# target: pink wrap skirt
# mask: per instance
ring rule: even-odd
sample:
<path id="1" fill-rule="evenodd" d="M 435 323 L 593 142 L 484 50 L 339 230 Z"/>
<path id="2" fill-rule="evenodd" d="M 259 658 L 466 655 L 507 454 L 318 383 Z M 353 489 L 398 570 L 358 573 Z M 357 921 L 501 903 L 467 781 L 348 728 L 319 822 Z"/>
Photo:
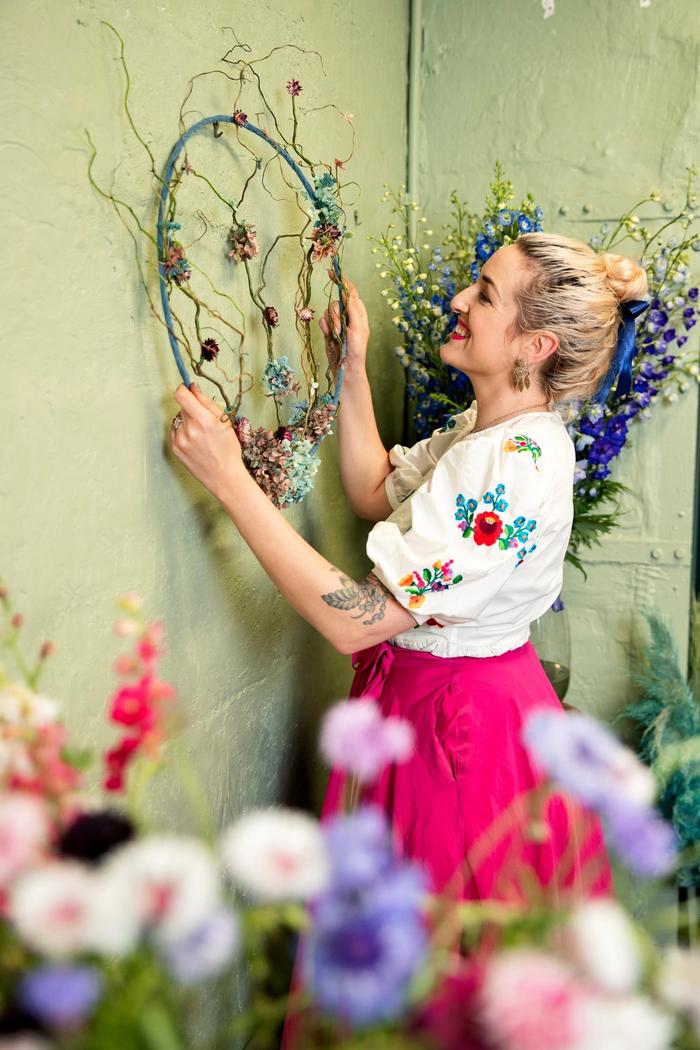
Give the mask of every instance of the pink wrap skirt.
<path id="1" fill-rule="evenodd" d="M 533 790 L 546 777 L 535 768 L 521 740 L 522 725 L 532 708 L 547 707 L 566 715 L 531 642 L 497 656 L 443 658 L 427 652 L 397 647 L 386 641 L 353 654 L 354 677 L 349 697 L 373 697 L 384 717 L 393 716 L 410 721 L 415 731 L 415 751 L 408 761 L 388 766 L 375 782 L 359 787 L 358 803 L 377 803 L 386 813 L 399 854 L 420 861 L 427 869 L 433 892 L 471 900 L 495 899 L 526 904 L 534 895 L 553 904 L 563 904 L 568 896 L 613 896 L 612 876 L 599 818 L 569 798 L 550 792 L 545 805 L 532 812 Z M 322 822 L 342 809 L 346 777 L 342 770 L 331 770 L 321 812 Z M 293 1050 L 294 1019 L 287 1015 L 282 1050 Z M 298 957 L 291 989 L 298 985 Z"/>

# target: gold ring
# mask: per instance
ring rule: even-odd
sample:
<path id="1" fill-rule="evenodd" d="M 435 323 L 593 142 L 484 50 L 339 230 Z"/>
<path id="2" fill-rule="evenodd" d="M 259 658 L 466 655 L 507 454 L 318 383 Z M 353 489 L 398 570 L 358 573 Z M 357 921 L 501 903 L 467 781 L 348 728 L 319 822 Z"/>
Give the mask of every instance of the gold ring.
<path id="1" fill-rule="evenodd" d="M 219 418 L 221 422 L 225 422 L 229 421 L 230 423 L 230 417 L 228 413 L 229 412 L 223 412 L 220 416 Z"/>
<path id="2" fill-rule="evenodd" d="M 359 300 L 360 297 L 358 296 L 354 296 L 356 297 L 351 297 L 351 299 L 352 301 Z"/>

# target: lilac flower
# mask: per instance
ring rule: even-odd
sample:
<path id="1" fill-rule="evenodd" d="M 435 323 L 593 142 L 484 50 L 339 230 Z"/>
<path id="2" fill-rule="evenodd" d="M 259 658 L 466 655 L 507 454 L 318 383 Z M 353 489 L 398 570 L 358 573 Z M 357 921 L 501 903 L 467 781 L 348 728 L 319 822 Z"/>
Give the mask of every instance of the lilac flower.
<path id="1" fill-rule="evenodd" d="M 410 982 L 425 958 L 428 940 L 422 912 L 427 886 L 427 873 L 419 864 L 398 859 L 393 852 L 390 828 L 380 808 L 366 805 L 349 816 L 332 817 L 324 826 L 331 862 L 331 879 L 328 888 L 310 903 L 312 923 L 302 956 L 302 976 L 317 1006 L 356 1028 L 397 1017 L 405 1009 Z"/>
<path id="2" fill-rule="evenodd" d="M 93 967 L 70 965 L 42 965 L 24 976 L 20 982 L 18 995 L 21 1006 L 44 1024 L 53 1028 L 71 1028 L 81 1024 L 91 1012 L 101 997 L 103 988 L 101 974 Z"/>
<path id="3" fill-rule="evenodd" d="M 607 802 L 604 815 L 608 835 L 617 853 L 631 871 L 641 877 L 652 878 L 666 874 L 676 865 L 677 839 L 673 826 L 666 822 L 652 809 L 628 804 L 612 799 Z"/>
<path id="4" fill-rule="evenodd" d="M 204 923 L 185 937 L 166 946 L 163 953 L 169 968 L 176 980 L 183 985 L 196 983 L 219 973 L 230 961 L 237 951 L 240 943 L 240 928 L 238 919 L 230 910 L 222 908 L 216 910 Z"/>
<path id="5" fill-rule="evenodd" d="M 386 766 L 393 762 L 402 762 L 408 760 L 413 752 L 415 734 L 412 725 L 403 719 L 393 718 L 383 718 L 377 705 L 372 699 L 352 699 L 335 704 L 325 715 L 320 732 L 319 745 L 324 758 L 331 765 L 355 774 L 361 782 L 374 781 Z"/>
<path id="6" fill-rule="evenodd" d="M 539 707 L 529 714 L 523 730 L 523 740 L 531 755 L 550 777 L 574 797 L 598 810 L 606 809 L 609 803 L 616 801 L 638 806 L 650 804 L 655 792 L 655 780 L 649 769 L 604 726 L 590 716 L 580 713 L 566 713 Z"/>
<path id="7" fill-rule="evenodd" d="M 394 864 L 391 836 L 384 816 L 380 808 L 373 804 L 365 804 L 348 816 L 335 816 L 322 826 L 331 863 L 333 887 L 338 891 L 357 892 L 374 884 L 389 874 Z"/>
<path id="8" fill-rule="evenodd" d="M 651 805 L 655 789 L 655 780 L 650 770 L 608 730 L 594 719 L 579 713 L 568 714 L 541 708 L 531 713 L 524 726 L 523 740 L 535 761 L 542 766 L 546 773 L 569 794 L 595 809 L 604 820 L 611 844 L 629 869 L 641 877 L 654 877 L 669 871 L 675 862 L 676 845 L 673 827 L 663 821 Z"/>

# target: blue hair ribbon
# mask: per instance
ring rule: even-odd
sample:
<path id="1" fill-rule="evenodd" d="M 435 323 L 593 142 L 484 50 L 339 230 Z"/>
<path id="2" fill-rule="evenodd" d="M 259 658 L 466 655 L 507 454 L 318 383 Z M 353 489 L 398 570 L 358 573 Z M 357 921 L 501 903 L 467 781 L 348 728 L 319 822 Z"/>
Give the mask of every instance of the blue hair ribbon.
<path id="1" fill-rule="evenodd" d="M 614 395 L 619 398 L 629 393 L 632 385 L 632 362 L 636 348 L 636 338 L 635 319 L 651 306 L 648 300 L 625 300 L 620 303 L 622 314 L 619 330 L 616 349 L 608 372 L 593 397 L 593 401 L 600 405 L 606 402 L 615 377 L 619 376 Z"/>

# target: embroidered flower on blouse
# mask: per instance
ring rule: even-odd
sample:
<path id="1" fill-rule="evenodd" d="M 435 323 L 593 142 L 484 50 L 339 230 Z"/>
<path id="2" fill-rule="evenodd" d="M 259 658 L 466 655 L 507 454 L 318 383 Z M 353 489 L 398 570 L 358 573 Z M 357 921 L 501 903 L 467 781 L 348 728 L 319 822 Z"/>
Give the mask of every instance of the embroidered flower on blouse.
<path id="1" fill-rule="evenodd" d="M 422 574 L 417 571 L 409 572 L 397 582 L 410 595 L 409 602 L 409 608 L 419 608 L 425 600 L 425 594 L 431 591 L 440 591 L 447 590 L 452 584 L 456 584 L 463 580 L 462 574 L 453 577 L 451 568 L 454 558 L 443 563 L 440 559 L 434 562 L 431 568 L 423 568 Z"/>
<path id="2" fill-rule="evenodd" d="M 535 466 L 538 472 L 537 461 L 541 456 L 541 448 L 533 439 L 526 435 L 517 435 L 506 439 L 503 445 L 503 451 L 529 452 L 532 456 Z"/>
<path id="3" fill-rule="evenodd" d="M 482 497 L 481 501 L 491 508 L 476 514 L 479 502 L 472 498 L 467 500 L 462 493 L 457 495 L 455 518 L 464 539 L 472 537 L 478 546 L 497 546 L 504 550 L 523 546 L 518 551 L 518 566 L 525 556 L 537 547 L 533 544 L 527 551 L 525 548 L 530 539 L 530 534 L 537 526 L 536 519 L 527 519 L 521 515 L 513 519 L 512 523 L 505 522 L 498 512 L 502 513 L 508 509 L 508 502 L 504 497 L 505 485 L 498 483 L 494 492 L 489 490 Z"/>

